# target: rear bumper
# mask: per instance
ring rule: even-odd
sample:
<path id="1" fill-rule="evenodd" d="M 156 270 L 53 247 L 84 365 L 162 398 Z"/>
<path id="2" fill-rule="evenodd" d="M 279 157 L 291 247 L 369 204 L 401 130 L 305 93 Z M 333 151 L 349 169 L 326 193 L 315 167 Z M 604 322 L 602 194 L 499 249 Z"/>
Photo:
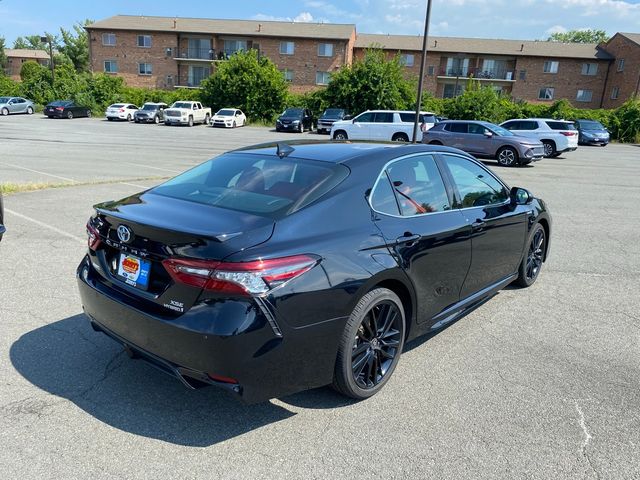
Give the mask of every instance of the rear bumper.
<path id="1" fill-rule="evenodd" d="M 264 301 L 226 299 L 197 303 L 187 312 L 177 317 L 169 315 L 163 316 L 142 311 L 131 296 L 105 283 L 85 257 L 78 268 L 78 284 L 84 310 L 95 329 L 103 332 L 159 369 L 176 377 L 190 387 L 213 385 L 222 387 L 246 403 L 254 403 L 295 392 L 328 384 L 332 381 L 338 342 L 347 319 L 337 319 L 302 328 L 292 328 L 278 318 L 271 305 Z M 217 382 L 215 378 L 226 378 L 234 381 Z M 278 330 L 272 327 L 275 320 Z"/>

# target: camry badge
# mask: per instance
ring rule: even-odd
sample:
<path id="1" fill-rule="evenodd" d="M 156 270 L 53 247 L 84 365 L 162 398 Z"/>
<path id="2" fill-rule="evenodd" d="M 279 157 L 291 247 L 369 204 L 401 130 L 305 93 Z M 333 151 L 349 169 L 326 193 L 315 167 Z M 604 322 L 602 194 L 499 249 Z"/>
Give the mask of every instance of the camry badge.
<path id="1" fill-rule="evenodd" d="M 124 243 L 130 243 L 132 239 L 133 235 L 131 229 L 128 227 L 124 225 L 119 225 L 117 229 L 117 234 L 120 241 Z"/>

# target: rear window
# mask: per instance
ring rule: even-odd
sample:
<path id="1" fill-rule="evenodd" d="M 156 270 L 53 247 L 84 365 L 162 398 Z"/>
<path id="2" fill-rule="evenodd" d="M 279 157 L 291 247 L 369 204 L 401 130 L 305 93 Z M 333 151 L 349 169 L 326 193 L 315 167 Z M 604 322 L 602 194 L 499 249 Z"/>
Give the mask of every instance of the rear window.
<path id="1" fill-rule="evenodd" d="M 235 153 L 230 153 L 210 160 L 152 189 L 151 193 L 193 202 L 277 219 L 288 215 L 313 202 L 332 189 L 348 176 L 350 170 L 343 165 L 326 162 L 291 158 L 280 159 L 276 156 Z"/>
<path id="2" fill-rule="evenodd" d="M 68 106 L 72 105 L 72 102 L 70 101 L 55 101 L 53 102 L 52 102 L 48 105 L 55 106 Z"/>
<path id="3" fill-rule="evenodd" d="M 125 106 L 124 104 L 113 104 L 109 107 L 112 108 L 121 108 Z"/>
<path id="4" fill-rule="evenodd" d="M 546 122 L 549 127 L 554 130 L 576 130 L 576 129 L 575 125 L 571 122 L 549 121 Z"/>

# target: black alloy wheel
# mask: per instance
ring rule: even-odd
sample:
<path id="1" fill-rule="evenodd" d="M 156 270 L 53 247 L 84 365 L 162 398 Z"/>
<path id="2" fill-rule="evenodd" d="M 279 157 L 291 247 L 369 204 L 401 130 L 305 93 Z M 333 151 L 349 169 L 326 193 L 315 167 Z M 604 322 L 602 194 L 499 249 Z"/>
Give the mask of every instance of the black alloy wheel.
<path id="1" fill-rule="evenodd" d="M 517 165 L 519 159 L 518 152 L 514 148 L 506 146 L 508 147 L 503 147 L 499 150 L 497 154 L 497 158 L 499 165 L 503 166 L 512 167 Z"/>
<path id="2" fill-rule="evenodd" d="M 390 290 L 383 288 L 378 288 L 363 296 L 354 309 L 347 323 L 339 348 L 334 377 L 333 387 L 340 392 L 355 399 L 365 399 L 375 394 L 386 384 L 396 367 L 401 355 L 405 337 L 405 321 L 403 305 L 397 295 Z"/>
<path id="3" fill-rule="evenodd" d="M 74 117 L 73 113 L 70 110 L 67 114 L 67 118 L 69 119 L 73 119 Z"/>
<path id="4" fill-rule="evenodd" d="M 519 276 L 517 282 L 520 286 L 525 287 L 531 286 L 536 280 L 541 270 L 544 258 L 546 246 L 546 233 L 542 225 L 537 224 L 534 229 L 528 249 L 519 269 Z"/>

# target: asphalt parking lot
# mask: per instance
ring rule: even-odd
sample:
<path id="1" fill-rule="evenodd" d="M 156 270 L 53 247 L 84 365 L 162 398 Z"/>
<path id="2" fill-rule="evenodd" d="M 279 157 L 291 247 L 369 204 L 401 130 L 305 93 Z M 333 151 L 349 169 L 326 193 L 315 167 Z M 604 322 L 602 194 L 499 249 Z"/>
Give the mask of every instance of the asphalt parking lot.
<path id="1" fill-rule="evenodd" d="M 0 246 L 0 468 L 3 478 L 528 478 L 640 478 L 640 146 L 582 147 L 562 158 L 544 160 L 524 169 L 494 168 L 509 184 L 526 187 L 546 200 L 554 218 L 550 256 L 536 284 L 528 290 L 510 288 L 437 335 L 409 344 L 389 384 L 377 396 L 360 403 L 349 402 L 326 387 L 246 407 L 215 388 L 191 391 L 143 363 L 131 361 L 114 342 L 92 331 L 82 314 L 74 273 L 86 247 L 84 225 L 94 203 L 126 196 L 231 148 L 281 138 L 319 138 L 314 134 L 277 134 L 268 129 L 247 127 L 234 130 L 113 123 L 98 119 L 49 120 L 36 115 L 0 118 L 0 182 L 42 182 L 72 185 L 12 195 L 5 198 L 7 232 Z"/>

